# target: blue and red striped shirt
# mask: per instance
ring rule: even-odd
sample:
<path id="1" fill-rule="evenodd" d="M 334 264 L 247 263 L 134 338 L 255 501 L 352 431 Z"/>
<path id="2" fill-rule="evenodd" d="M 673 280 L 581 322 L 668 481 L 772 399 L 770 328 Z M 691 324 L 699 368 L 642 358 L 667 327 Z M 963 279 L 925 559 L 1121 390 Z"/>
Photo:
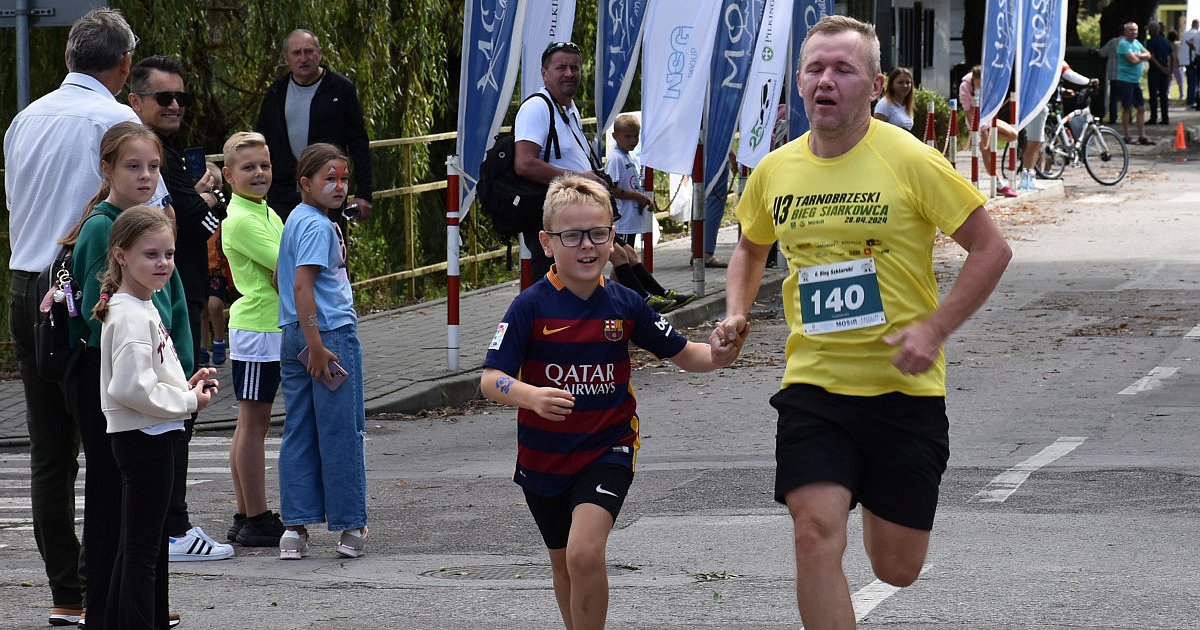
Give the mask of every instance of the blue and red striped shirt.
<path id="1" fill-rule="evenodd" d="M 514 481 L 539 496 L 556 496 L 566 491 L 575 475 L 594 463 L 613 463 L 633 468 L 639 443 L 639 422 L 630 375 L 629 345 L 630 341 L 662 358 L 670 358 L 682 350 L 688 341 L 634 291 L 618 284 L 603 281 L 586 301 L 565 288 L 553 271 L 517 296 L 498 326 L 483 365 L 513 375 L 532 386 L 562 388 L 576 397 L 572 412 L 561 422 L 548 420 L 525 408 L 518 409 L 518 448 Z"/>

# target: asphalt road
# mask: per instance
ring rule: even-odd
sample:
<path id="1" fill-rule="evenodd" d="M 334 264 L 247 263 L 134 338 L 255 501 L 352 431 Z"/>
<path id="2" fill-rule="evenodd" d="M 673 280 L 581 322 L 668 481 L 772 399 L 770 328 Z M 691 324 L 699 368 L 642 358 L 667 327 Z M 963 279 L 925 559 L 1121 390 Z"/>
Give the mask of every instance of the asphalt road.
<path id="1" fill-rule="evenodd" d="M 897 591 L 874 581 L 860 543 L 858 514 L 853 514 L 845 566 L 863 627 L 1004 629 L 1029 628 L 1200 628 L 1200 537 L 1200 444 L 1196 408 L 1200 401 L 1200 238 L 1200 174 L 1194 164 L 1135 162 L 1130 179 L 1114 189 L 1097 186 L 1081 171 L 1067 171 L 1068 198 L 1016 206 L 999 217 L 1017 255 L 995 297 L 948 344 L 952 453 L 926 570 L 916 585 Z M 348 562 L 334 555 L 335 535 L 314 531 L 312 556 L 299 562 L 280 562 L 274 549 L 242 550 L 230 561 L 172 564 L 172 600 L 187 628 L 354 629 L 560 628 L 545 552 L 511 475 L 515 435 L 512 410 L 480 404 L 426 417 L 377 417 L 367 421 L 371 533 L 366 557 Z M 752 338 L 737 366 L 711 374 L 682 374 L 671 364 L 648 361 L 635 375 L 645 436 L 633 489 L 610 540 L 610 626 L 628 628 L 797 628 L 789 525 L 784 509 L 772 502 L 774 416 L 766 400 L 778 386 L 785 329 L 777 302 L 765 302 L 757 312 Z M 44 628 L 48 594 L 30 531 L 18 517 L 0 523 L 0 628 Z M 227 433 L 205 434 L 194 444 L 189 498 L 195 520 L 213 533 L 222 532 L 233 509 L 226 464 Z M 962 259 L 953 246 L 938 249 L 938 274 L 949 279 Z M 20 466 L 21 450 L 0 450 L 0 466 Z M 0 484 L 0 505 L 23 496 L 23 489 Z"/>

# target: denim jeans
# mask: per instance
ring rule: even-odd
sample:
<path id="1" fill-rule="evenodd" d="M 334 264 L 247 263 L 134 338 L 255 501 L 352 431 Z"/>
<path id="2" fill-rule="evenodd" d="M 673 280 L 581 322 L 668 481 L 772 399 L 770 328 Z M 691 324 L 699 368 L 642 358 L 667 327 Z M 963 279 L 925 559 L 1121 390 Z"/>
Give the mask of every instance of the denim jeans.
<path id="1" fill-rule="evenodd" d="M 75 484 L 77 477 L 80 436 L 77 422 L 68 410 L 62 384 L 45 380 L 38 376 L 34 351 L 34 320 L 42 296 L 36 292 L 37 273 L 13 271 L 10 293 L 9 325 L 26 399 L 26 419 L 30 441 L 31 497 L 35 542 L 44 562 L 53 602 L 55 606 L 82 606 L 80 543 L 76 533 Z"/>
<path id="2" fill-rule="evenodd" d="M 312 378 L 297 356 L 307 345 L 298 323 L 284 326 L 281 344 L 281 379 L 286 411 L 279 461 L 281 515 L 284 524 L 290 526 L 308 525 L 326 522 L 331 532 L 356 529 L 367 525 L 365 454 L 365 412 L 361 346 L 353 324 L 320 333 L 323 344 L 337 356 L 339 364 L 350 375 L 336 391 L 331 391 L 322 383 Z"/>

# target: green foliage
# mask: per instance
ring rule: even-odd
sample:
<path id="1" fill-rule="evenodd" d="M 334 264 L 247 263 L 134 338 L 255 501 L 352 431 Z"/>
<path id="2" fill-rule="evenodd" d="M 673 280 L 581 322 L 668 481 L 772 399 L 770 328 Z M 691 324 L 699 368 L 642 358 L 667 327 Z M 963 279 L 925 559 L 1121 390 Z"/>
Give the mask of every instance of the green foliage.
<path id="1" fill-rule="evenodd" d="M 950 111 L 948 103 L 938 92 L 918 88 L 914 94 L 914 121 L 912 132 L 917 138 L 924 140 L 928 113 L 932 106 L 935 117 L 936 146 L 940 151 L 944 148 L 949 127 Z"/>
<path id="2" fill-rule="evenodd" d="M 1081 9 L 1077 17 L 1077 32 L 1082 46 L 1090 48 L 1099 48 L 1102 44 L 1100 32 L 1100 13 L 1089 15 Z"/>

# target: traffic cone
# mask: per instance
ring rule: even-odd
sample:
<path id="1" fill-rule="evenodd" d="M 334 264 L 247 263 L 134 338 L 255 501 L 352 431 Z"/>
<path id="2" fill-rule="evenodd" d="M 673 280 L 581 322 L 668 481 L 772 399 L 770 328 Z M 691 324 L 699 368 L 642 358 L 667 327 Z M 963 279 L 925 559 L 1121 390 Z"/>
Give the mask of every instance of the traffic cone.
<path id="1" fill-rule="evenodd" d="M 1186 136 L 1184 129 L 1183 122 L 1178 122 L 1174 147 L 1177 152 L 1186 151 L 1187 149 Z M 1186 162 L 1187 158 L 1182 155 L 1177 155 L 1176 160 L 1178 162 Z"/>

